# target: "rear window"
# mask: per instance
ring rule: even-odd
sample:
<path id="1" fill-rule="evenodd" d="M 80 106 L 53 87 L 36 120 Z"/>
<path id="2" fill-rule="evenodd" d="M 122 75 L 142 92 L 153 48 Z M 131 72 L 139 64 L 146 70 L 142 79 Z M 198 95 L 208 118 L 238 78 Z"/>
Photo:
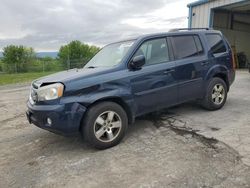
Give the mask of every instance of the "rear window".
<path id="1" fill-rule="evenodd" d="M 225 44 L 221 36 L 222 35 L 216 34 L 206 34 L 206 36 L 209 48 L 213 55 L 218 55 L 227 51 Z"/>
<path id="2" fill-rule="evenodd" d="M 188 35 L 186 36 L 175 36 L 171 37 L 172 42 L 175 56 L 176 59 L 180 59 L 197 56 L 203 53 L 203 48 L 200 40 L 198 36 L 196 35 Z"/>

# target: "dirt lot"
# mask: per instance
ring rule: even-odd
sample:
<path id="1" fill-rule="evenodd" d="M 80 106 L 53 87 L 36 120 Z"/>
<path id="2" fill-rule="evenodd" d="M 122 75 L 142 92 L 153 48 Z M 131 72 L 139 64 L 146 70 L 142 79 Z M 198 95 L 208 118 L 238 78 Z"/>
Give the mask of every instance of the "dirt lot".
<path id="1" fill-rule="evenodd" d="M 27 85 L 17 86 L 5 86 L 0 88 L 0 187 L 113 187 L 223 187 L 250 187 L 250 170 L 248 166 L 250 153 L 250 119 L 249 115 L 250 109 L 250 75 L 245 71 L 237 72 L 237 78 L 229 94 L 228 101 L 224 108 L 216 112 L 208 112 L 193 104 L 186 104 L 164 111 L 142 117 L 133 125 L 129 128 L 127 136 L 121 144 L 108 150 L 100 151 L 92 149 L 82 142 L 81 138 L 66 138 L 40 129 L 28 123 L 24 114 L 26 107 L 25 103 L 30 89 Z"/>

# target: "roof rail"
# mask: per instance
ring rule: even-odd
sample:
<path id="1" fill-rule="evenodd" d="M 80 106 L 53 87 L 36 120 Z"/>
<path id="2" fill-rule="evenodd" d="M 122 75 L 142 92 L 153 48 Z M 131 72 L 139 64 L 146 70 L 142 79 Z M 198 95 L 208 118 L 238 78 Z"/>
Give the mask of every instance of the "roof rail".
<path id="1" fill-rule="evenodd" d="M 213 28 L 175 28 L 168 31 L 170 32 L 183 31 L 196 30 L 213 30 Z"/>

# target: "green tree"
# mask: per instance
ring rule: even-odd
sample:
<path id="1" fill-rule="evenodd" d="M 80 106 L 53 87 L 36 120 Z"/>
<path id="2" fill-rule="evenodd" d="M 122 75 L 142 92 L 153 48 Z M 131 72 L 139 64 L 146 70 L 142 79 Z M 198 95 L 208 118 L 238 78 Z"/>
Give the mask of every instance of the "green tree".
<path id="1" fill-rule="evenodd" d="M 2 61 L 1 60 L 0 58 L 0 73 L 4 71 L 4 65 Z"/>
<path id="2" fill-rule="evenodd" d="M 90 46 L 87 44 L 81 43 L 80 41 L 76 40 L 75 40 L 64 46 L 61 46 L 58 55 L 59 59 L 61 60 L 65 68 L 68 68 L 81 67 L 85 64 L 86 64 L 88 60 L 92 58 L 92 57 L 101 49 L 95 46 Z"/>
<path id="3" fill-rule="evenodd" d="M 27 71 L 27 68 L 30 63 L 34 60 L 35 56 L 35 54 L 33 48 L 30 48 L 22 46 L 9 45 L 9 46 L 3 48 L 3 58 L 2 60 L 4 64 L 5 71 L 10 73 L 25 72 Z"/>

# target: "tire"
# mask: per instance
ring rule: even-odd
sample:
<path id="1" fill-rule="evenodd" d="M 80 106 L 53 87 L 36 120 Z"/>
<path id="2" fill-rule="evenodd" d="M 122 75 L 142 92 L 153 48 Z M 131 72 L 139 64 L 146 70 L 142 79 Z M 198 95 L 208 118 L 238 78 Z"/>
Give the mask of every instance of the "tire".
<path id="1" fill-rule="evenodd" d="M 220 78 L 216 77 L 215 77 L 211 79 L 208 85 L 206 90 L 206 94 L 201 103 L 204 108 L 208 110 L 216 110 L 221 109 L 224 105 L 227 99 L 227 93 L 228 89 L 226 84 L 225 81 Z"/>
<path id="2" fill-rule="evenodd" d="M 103 102 L 93 106 L 88 110 L 83 122 L 82 127 L 82 134 L 84 139 L 92 146 L 98 149 L 104 149 L 112 147 L 118 144 L 123 138 L 126 132 L 128 125 L 128 120 L 127 115 L 123 108 L 119 105 L 113 102 Z"/>

